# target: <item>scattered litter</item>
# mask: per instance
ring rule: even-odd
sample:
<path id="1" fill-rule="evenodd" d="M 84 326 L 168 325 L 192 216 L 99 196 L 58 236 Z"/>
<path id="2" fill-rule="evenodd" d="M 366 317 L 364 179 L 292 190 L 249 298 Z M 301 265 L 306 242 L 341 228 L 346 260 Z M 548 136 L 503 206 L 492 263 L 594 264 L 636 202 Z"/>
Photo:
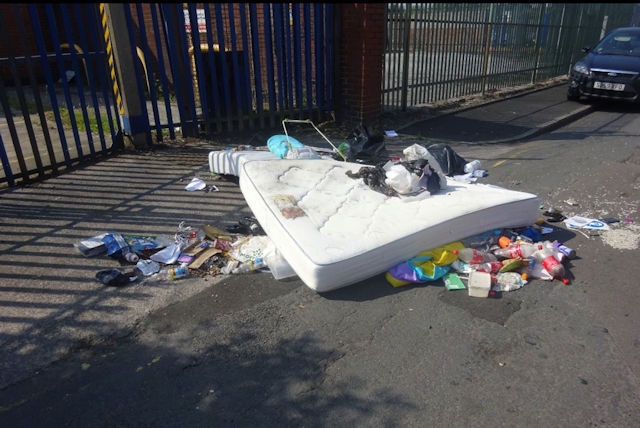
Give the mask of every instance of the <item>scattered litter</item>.
<path id="1" fill-rule="evenodd" d="M 565 220 L 566 218 L 563 213 L 559 210 L 555 208 L 551 208 L 544 212 L 543 213 L 544 216 L 547 217 L 546 221 L 551 222 L 560 222 Z"/>
<path id="2" fill-rule="evenodd" d="M 107 233 L 104 233 L 99 235 L 81 240 L 75 243 L 74 246 L 86 257 L 92 257 L 107 253 L 106 246 L 103 240 Z"/>
<path id="3" fill-rule="evenodd" d="M 145 276 L 149 276 L 159 272 L 160 270 L 160 264 L 152 260 L 140 259 L 136 265 L 137 269 Z"/>
<path id="4" fill-rule="evenodd" d="M 245 216 L 240 219 L 239 224 L 243 225 L 245 234 L 225 232 L 222 228 L 210 225 L 205 225 L 198 229 L 180 221 L 174 238 L 124 234 L 114 232 L 106 233 L 79 241 L 74 245 L 83 255 L 94 257 L 100 255 L 107 255 L 132 268 L 124 273 L 120 268 L 102 269 L 95 274 L 95 279 L 105 285 L 119 287 L 138 282 L 172 281 L 176 279 L 192 276 L 202 277 L 207 275 L 236 274 L 255 272 L 273 272 L 276 280 L 296 275 L 279 253 L 253 216 Z M 272 270 L 268 263 L 274 264 Z"/>
<path id="5" fill-rule="evenodd" d="M 202 179 L 195 177 L 191 180 L 191 182 L 184 188 L 188 191 L 192 191 L 203 190 L 206 186 L 206 184 Z"/>
<path id="6" fill-rule="evenodd" d="M 271 272 L 276 280 L 296 275 L 252 216 L 244 216 L 237 223 L 243 228 L 231 231 L 210 224 L 196 228 L 181 222 L 173 240 L 167 238 L 109 232 L 79 241 L 75 245 L 81 253 L 97 255 L 130 254 L 134 250 L 140 257 L 129 272 L 116 268 L 99 270 L 94 277 L 106 286 L 121 287 L 141 281 L 162 281 L 191 276 L 202 277 L 206 275 L 231 274 L 248 274 L 254 272 Z M 393 287 L 430 282 L 441 279 L 447 291 L 468 289 L 468 296 L 493 298 L 504 292 L 513 292 L 523 287 L 531 279 L 569 283 L 564 261 L 575 258 L 575 251 L 556 241 L 549 241 L 545 235 L 553 232 L 555 228 L 535 225 L 513 229 L 495 229 L 421 253 L 389 270 L 384 277 Z M 581 230 L 604 231 L 603 240 L 624 240 L 623 248 L 637 248 L 640 241 L 638 233 L 630 234 L 623 230 L 611 230 L 605 221 L 573 215 L 565 220 L 567 227 L 590 237 Z M 464 248 L 473 248 L 475 253 L 507 254 L 501 248 L 525 245 L 536 246 L 538 252 L 529 257 L 501 256 L 494 262 L 462 263 L 459 255 Z M 552 275 L 549 270 L 553 266 L 558 267 L 559 262 L 563 268 L 561 277 Z M 553 263 L 540 257 L 543 253 L 557 260 Z M 184 271 L 180 276 L 169 275 L 179 267 Z M 290 201 L 289 195 L 280 195 L 282 200 Z M 571 257 L 560 249 L 572 252 Z M 636 231 L 637 225 L 629 225 Z M 99 252 L 93 248 L 102 248 Z"/>
<path id="7" fill-rule="evenodd" d="M 581 229 L 604 230 L 610 230 L 610 228 L 605 222 L 595 219 L 578 216 L 573 216 L 564 220 L 564 222 L 568 228 L 573 229 Z"/>
<path id="8" fill-rule="evenodd" d="M 480 297 L 484 298 L 488 297 L 491 289 L 491 283 L 492 281 L 490 273 L 478 271 L 473 271 L 469 274 L 468 287 L 468 295 L 474 297 Z"/>
<path id="9" fill-rule="evenodd" d="M 233 233 L 247 235 L 264 235 L 265 233 L 256 218 L 251 216 L 246 216 L 241 219 L 236 225 L 227 226 L 226 229 L 228 232 Z"/>
<path id="10" fill-rule="evenodd" d="M 121 287 L 129 284 L 136 281 L 138 278 L 135 273 L 131 272 L 125 274 L 118 269 L 107 269 L 98 271 L 95 276 L 97 280 L 108 286 Z"/>
<path id="11" fill-rule="evenodd" d="M 465 284 L 457 273 L 453 272 L 449 272 L 443 276 L 443 281 L 446 289 L 450 291 L 453 290 L 462 290 L 466 288 Z"/>
<path id="12" fill-rule="evenodd" d="M 601 221 L 608 224 L 617 223 L 621 220 L 618 219 L 613 217 L 606 217 L 599 220 Z"/>
<path id="13" fill-rule="evenodd" d="M 552 223 L 564 222 L 565 226 L 589 238 L 595 232 L 609 232 L 598 235 L 609 243 L 613 240 L 624 241 L 621 248 L 637 248 L 639 233 L 630 234 L 623 230 L 611 230 L 609 225 L 621 222 L 617 217 L 605 217 L 598 219 L 579 216 L 566 217 L 559 208 L 550 208 L 542 213 L 546 218 L 531 226 L 512 229 L 496 229 L 426 251 L 389 269 L 384 278 L 394 287 L 429 282 L 441 279 L 447 291 L 467 289 L 469 296 L 491 298 L 502 292 L 511 292 L 521 288 L 531 279 L 570 283 L 564 261 L 576 257 L 575 251 L 546 236 L 557 229 L 541 225 L 545 221 Z M 139 281 L 170 280 L 192 276 L 262 272 L 271 272 L 276 280 L 296 275 L 254 217 L 245 215 L 234 225 L 223 227 L 207 225 L 197 228 L 181 222 L 173 238 L 107 232 L 78 241 L 73 245 L 86 257 L 106 255 L 132 267 L 126 273 L 117 268 L 100 270 L 95 275 L 96 280 L 108 286 L 121 287 Z M 446 179 L 445 175 L 456 180 L 471 182 L 488 175 L 478 159 L 468 163 L 447 145 L 433 145 L 425 147 L 416 144 L 403 150 L 404 158 L 389 156 L 382 170 L 386 179 L 384 184 L 399 194 L 428 190 L 426 178 Z M 333 154 L 349 155 L 349 160 L 373 159 L 385 151 L 383 140 L 362 127 L 355 130 L 338 149 L 334 147 Z M 282 158 L 316 158 L 316 152 L 288 135 L 285 127 L 285 134 L 271 137 L 269 149 Z M 284 216 L 291 219 L 308 215 L 298 204 L 295 195 L 279 194 L 270 196 Z M 494 254 L 493 261 L 463 262 L 459 255 L 465 249 Z M 186 187 L 186 191 L 220 191 L 215 185 L 207 185 L 204 180 L 194 177 Z M 528 255 L 501 257 L 499 250 L 526 245 L 536 248 Z M 625 226 L 637 232 L 637 227 L 630 218 L 623 218 Z M 386 130 L 385 135 L 389 137 L 399 136 L 394 130 Z M 565 199 L 565 203 L 572 206 L 579 204 L 572 199 Z"/>
<path id="14" fill-rule="evenodd" d="M 150 256 L 151 260 L 155 261 L 159 263 L 168 264 L 172 264 L 176 262 L 182 251 L 184 247 L 184 243 L 181 242 L 181 240 L 177 240 L 168 246 Z"/>

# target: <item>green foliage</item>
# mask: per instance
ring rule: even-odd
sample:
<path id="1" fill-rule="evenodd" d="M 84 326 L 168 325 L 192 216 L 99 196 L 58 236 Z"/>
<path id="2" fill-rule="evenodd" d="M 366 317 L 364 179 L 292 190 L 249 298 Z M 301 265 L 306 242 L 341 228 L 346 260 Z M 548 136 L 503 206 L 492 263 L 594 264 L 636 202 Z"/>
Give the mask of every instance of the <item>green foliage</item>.
<path id="1" fill-rule="evenodd" d="M 71 129 L 73 125 L 70 114 L 68 109 L 64 108 L 58 110 L 63 127 L 66 129 Z M 75 124 L 78 130 L 84 133 L 87 129 L 87 124 L 85 121 L 81 110 L 74 111 Z M 98 121 L 95 115 L 88 115 L 89 129 L 92 132 L 99 132 Z M 109 123 L 107 115 L 100 115 L 100 121 L 102 125 L 102 133 L 109 129 Z M 48 121 L 55 123 L 56 119 L 53 111 L 48 111 L 44 113 Z"/>

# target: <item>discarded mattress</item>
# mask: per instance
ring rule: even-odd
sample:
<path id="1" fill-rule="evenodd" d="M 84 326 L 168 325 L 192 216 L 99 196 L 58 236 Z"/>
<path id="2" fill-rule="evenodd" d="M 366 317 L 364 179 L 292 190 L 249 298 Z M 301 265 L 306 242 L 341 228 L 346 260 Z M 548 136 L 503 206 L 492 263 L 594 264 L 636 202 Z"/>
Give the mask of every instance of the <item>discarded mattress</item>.
<path id="1" fill-rule="evenodd" d="M 248 160 L 279 160 L 278 156 L 270 151 L 262 150 L 248 150 L 244 151 L 228 150 L 223 150 L 221 151 L 211 151 L 209 154 L 209 167 L 211 172 L 222 175 L 230 175 L 239 176 L 239 166 Z"/>
<path id="2" fill-rule="evenodd" d="M 538 218 L 539 202 L 536 195 L 485 184 L 458 182 L 448 177 L 441 191 L 432 195 L 427 193 L 412 197 L 388 197 L 368 187 L 361 178 L 349 178 L 346 171 L 358 172 L 364 165 L 332 160 L 278 160 L 274 161 L 246 160 L 239 165 L 239 186 L 255 217 L 294 271 L 307 286 L 318 292 L 326 292 L 350 285 L 384 272 L 423 251 L 496 228 L 508 228 L 532 225 Z"/>
<path id="3" fill-rule="evenodd" d="M 249 160 L 281 160 L 280 155 L 268 150 L 257 149 L 259 150 L 229 150 L 211 151 L 209 154 L 209 167 L 211 172 L 223 175 L 233 175 L 238 176 L 240 165 Z M 320 147 L 309 146 L 305 146 L 290 137 L 292 142 L 295 142 L 294 148 L 309 148 L 314 150 L 320 156 L 330 157 L 332 150 Z M 270 141 L 274 138 L 282 136 L 276 134 Z"/>

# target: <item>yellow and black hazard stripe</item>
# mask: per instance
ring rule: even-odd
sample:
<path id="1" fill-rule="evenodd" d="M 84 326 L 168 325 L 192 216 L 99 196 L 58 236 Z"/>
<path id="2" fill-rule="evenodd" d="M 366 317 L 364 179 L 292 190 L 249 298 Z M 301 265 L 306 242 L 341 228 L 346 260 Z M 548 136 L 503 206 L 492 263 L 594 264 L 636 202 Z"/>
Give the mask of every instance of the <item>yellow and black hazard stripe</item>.
<path id="1" fill-rule="evenodd" d="M 101 18 L 101 22 L 103 29 L 106 50 L 113 90 L 116 100 L 120 115 L 123 116 L 125 112 L 123 103 L 116 75 L 115 65 L 109 30 L 107 23 L 107 20 L 104 3 L 100 3 L 99 6 Z"/>

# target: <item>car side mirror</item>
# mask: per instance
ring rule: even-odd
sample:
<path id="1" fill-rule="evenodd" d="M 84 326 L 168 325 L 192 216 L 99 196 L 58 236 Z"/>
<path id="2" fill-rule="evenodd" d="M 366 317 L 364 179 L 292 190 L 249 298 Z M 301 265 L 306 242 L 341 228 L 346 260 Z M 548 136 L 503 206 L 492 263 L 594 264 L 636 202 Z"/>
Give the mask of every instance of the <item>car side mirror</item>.
<path id="1" fill-rule="evenodd" d="M 585 53 L 587 53 L 592 49 L 591 46 L 586 46 L 582 48 L 582 52 Z"/>

